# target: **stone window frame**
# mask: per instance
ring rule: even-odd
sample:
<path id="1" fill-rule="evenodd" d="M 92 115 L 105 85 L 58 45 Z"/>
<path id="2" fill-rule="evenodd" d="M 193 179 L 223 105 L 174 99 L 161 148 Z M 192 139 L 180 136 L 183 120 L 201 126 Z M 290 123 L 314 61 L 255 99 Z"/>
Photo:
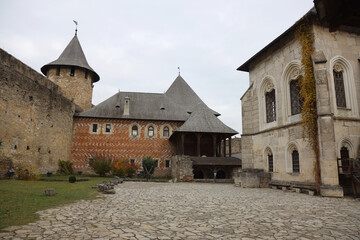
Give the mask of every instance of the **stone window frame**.
<path id="1" fill-rule="evenodd" d="M 286 167 L 286 171 L 288 174 L 295 175 L 300 175 L 302 172 L 301 164 L 302 154 L 298 145 L 296 142 L 290 142 L 287 147 L 285 159 L 286 161 L 285 165 Z M 293 163 L 292 154 L 295 149 L 298 152 L 299 156 L 299 172 L 294 172 L 293 169 Z"/>
<path id="2" fill-rule="evenodd" d="M 339 116 L 359 117 L 358 105 L 356 88 L 352 66 L 348 60 L 341 56 L 334 56 L 330 61 L 330 71 L 329 69 L 330 78 L 328 82 L 329 84 L 331 106 L 333 107 L 334 115 Z M 336 97 L 336 93 L 334 79 L 334 71 L 339 72 L 341 71 L 343 76 L 343 80 L 345 95 L 346 107 L 337 107 Z"/>
<path id="3" fill-rule="evenodd" d="M 168 138 L 166 139 L 170 138 L 171 135 L 173 130 L 171 126 L 167 124 L 163 124 L 165 125 L 161 125 L 160 130 L 161 139 L 162 138 Z M 169 136 L 164 136 L 164 128 L 167 127 L 168 127 L 169 131 Z"/>
<path id="4" fill-rule="evenodd" d="M 141 134 L 141 126 L 137 123 L 133 123 L 129 125 L 129 137 L 132 138 L 140 138 Z M 135 137 L 132 133 L 132 129 L 135 125 L 137 128 L 138 133 Z"/>
<path id="5" fill-rule="evenodd" d="M 170 159 L 165 159 L 165 164 L 165 168 L 171 168 L 171 163 Z M 169 165 L 168 163 L 169 166 L 166 166 L 168 164 L 166 164 L 168 161 Z"/>
<path id="6" fill-rule="evenodd" d="M 282 98 L 283 118 L 284 123 L 291 123 L 298 122 L 302 120 L 301 113 L 293 115 L 291 113 L 291 104 L 290 85 L 291 81 L 296 80 L 297 80 L 302 76 L 304 75 L 303 69 L 302 69 L 300 60 L 294 60 L 290 62 L 289 62 L 284 69 L 284 70 L 281 77 L 282 85 L 282 89 L 281 96 Z"/>
<path id="7" fill-rule="evenodd" d="M 156 165 L 155 169 L 160 169 L 160 159 L 158 158 L 153 158 L 154 161 L 157 161 L 157 167 Z"/>
<path id="8" fill-rule="evenodd" d="M 278 124 L 279 116 L 278 118 L 279 109 L 279 105 L 277 104 L 278 100 L 277 87 L 276 87 L 274 78 L 270 76 L 265 76 L 261 82 L 258 93 L 259 113 L 259 124 L 260 130 L 268 129 L 269 128 L 276 127 Z M 275 121 L 269 122 L 267 122 L 266 115 L 266 103 L 265 94 L 268 92 L 272 92 L 270 91 L 275 90 Z"/>
<path id="9" fill-rule="evenodd" d="M 112 123 L 110 123 L 107 122 L 103 124 L 103 133 L 106 134 L 112 134 L 114 130 L 114 124 Z M 109 123 L 110 124 L 110 132 L 106 132 L 106 127 Z"/>
<path id="10" fill-rule="evenodd" d="M 145 137 L 148 138 L 157 138 L 157 126 L 155 124 L 151 123 L 150 123 L 146 125 L 145 128 Z M 154 135 L 150 137 L 149 134 L 149 128 L 152 127 L 153 127 L 154 131 Z"/>
<path id="11" fill-rule="evenodd" d="M 273 157 L 273 169 L 272 173 L 276 172 L 275 171 L 275 162 L 274 153 L 271 148 L 270 146 L 267 146 L 263 152 L 264 152 L 263 156 L 265 165 L 264 168 L 267 172 L 270 172 L 269 165 L 269 161 L 268 157 L 270 153 Z"/>
<path id="12" fill-rule="evenodd" d="M 91 122 L 89 131 L 90 131 L 91 134 L 100 134 L 100 132 L 101 126 L 99 122 Z M 95 132 L 93 132 L 93 127 L 96 123 L 97 127 L 97 131 Z"/>

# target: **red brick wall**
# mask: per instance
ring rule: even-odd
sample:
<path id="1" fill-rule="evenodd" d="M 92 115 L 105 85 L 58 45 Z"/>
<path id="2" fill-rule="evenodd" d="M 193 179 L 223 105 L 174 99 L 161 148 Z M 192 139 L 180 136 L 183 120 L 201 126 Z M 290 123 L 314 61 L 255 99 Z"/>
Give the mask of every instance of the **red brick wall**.
<path id="1" fill-rule="evenodd" d="M 159 166 L 154 175 L 161 176 L 167 176 L 171 175 L 171 168 L 165 168 L 165 160 L 170 160 L 171 156 L 174 155 L 175 149 L 167 137 L 163 137 L 163 133 L 162 128 L 167 125 L 170 129 L 170 134 L 182 124 L 182 122 L 160 121 L 125 120 L 113 119 L 87 118 L 77 117 L 74 120 L 72 157 L 73 165 L 75 170 L 81 170 L 85 172 L 91 172 L 92 170 L 88 165 L 88 159 L 95 155 L 108 157 L 114 160 L 135 159 L 137 164 L 141 164 L 141 161 L 144 156 L 150 156 L 155 159 L 159 159 Z M 139 137 L 131 137 L 131 129 L 134 124 L 138 125 L 139 133 Z M 150 125 L 155 128 L 155 136 L 151 138 L 148 137 L 147 130 Z M 98 124 L 98 129 L 97 133 L 92 133 L 92 126 L 94 123 Z M 111 133 L 106 133 L 105 128 L 106 124 L 111 124 Z"/>

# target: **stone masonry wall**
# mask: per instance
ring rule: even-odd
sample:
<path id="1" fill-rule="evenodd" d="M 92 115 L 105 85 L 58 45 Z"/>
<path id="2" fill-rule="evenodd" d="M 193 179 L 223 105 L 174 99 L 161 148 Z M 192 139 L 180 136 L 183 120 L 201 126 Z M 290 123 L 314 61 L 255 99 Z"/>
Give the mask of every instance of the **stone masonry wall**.
<path id="1" fill-rule="evenodd" d="M 59 76 L 56 75 L 57 71 L 57 67 L 52 67 L 48 70 L 47 75 L 48 78 L 59 86 L 62 93 L 66 98 L 70 99 L 74 98 L 74 102 L 81 107 L 84 111 L 90 109 L 92 106 L 92 79 L 93 75 L 90 71 L 80 68 L 75 68 L 75 72 L 74 76 L 70 76 L 71 67 L 62 66 L 60 69 L 60 73 Z M 87 80 L 85 77 L 85 72 L 88 72 Z"/>
<path id="2" fill-rule="evenodd" d="M 58 86 L 40 74 L 1 49 L 0 50 L 0 143 L 1 141 L 0 151 L 1 159 L 6 158 L 11 160 L 15 167 L 21 165 L 28 167 L 33 167 L 42 173 L 57 170 L 57 160 L 68 160 L 71 151 L 72 137 L 72 127 L 75 105 L 69 100 L 59 94 Z"/>
<path id="3" fill-rule="evenodd" d="M 171 165 L 169 168 L 165 167 L 165 160 L 171 160 L 171 156 L 176 152 L 168 137 L 162 137 L 162 128 L 167 125 L 170 129 L 170 134 L 182 124 L 181 122 L 159 121 L 128 120 L 110 119 L 88 118 L 76 117 L 74 121 L 74 141 L 72 153 L 72 160 L 74 164 L 74 168 L 86 172 L 91 172 L 92 170 L 88 165 L 88 160 L 96 155 L 108 157 L 113 160 L 134 159 L 136 164 L 141 165 L 142 158 L 145 156 L 150 156 L 155 159 L 159 159 L 159 166 L 155 171 L 156 176 L 171 176 Z M 140 135 L 137 137 L 131 137 L 131 127 L 136 124 L 138 127 Z M 155 133 L 154 137 L 148 138 L 147 130 L 150 125 L 154 127 Z M 97 133 L 92 133 L 92 124 L 98 124 L 99 129 Z M 106 134 L 105 130 L 106 124 L 111 124 L 111 132 Z"/>

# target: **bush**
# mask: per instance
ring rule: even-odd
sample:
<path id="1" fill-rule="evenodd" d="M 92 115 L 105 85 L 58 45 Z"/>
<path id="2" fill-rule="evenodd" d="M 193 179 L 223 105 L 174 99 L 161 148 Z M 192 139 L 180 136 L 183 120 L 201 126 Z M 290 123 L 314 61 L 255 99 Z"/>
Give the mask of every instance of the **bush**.
<path id="1" fill-rule="evenodd" d="M 39 180 L 40 178 L 40 177 L 39 173 L 32 168 L 26 168 L 22 166 L 16 168 L 15 173 L 15 179 L 20 180 L 31 180 L 29 181 Z"/>
<path id="2" fill-rule="evenodd" d="M 146 178 L 149 179 L 154 172 L 156 167 L 156 161 L 149 156 L 147 157 L 143 157 L 142 162 L 142 164 Z"/>
<path id="3" fill-rule="evenodd" d="M 90 168 L 91 167 L 92 167 L 96 174 L 97 174 L 103 177 L 106 176 L 106 173 L 109 173 L 111 169 L 112 163 L 111 165 L 112 160 L 104 157 L 95 157 L 89 161 Z"/>
<path id="4" fill-rule="evenodd" d="M 47 177 L 51 177 L 53 173 L 54 172 L 48 171 L 47 173 Z"/>
<path id="5" fill-rule="evenodd" d="M 127 159 L 123 160 L 118 160 L 112 163 L 112 173 L 117 176 L 122 177 L 133 177 L 133 176 L 137 171 L 139 167 L 138 165 L 129 163 L 130 162 Z"/>
<path id="6" fill-rule="evenodd" d="M 73 174 L 73 163 L 70 161 L 66 161 L 58 160 L 58 168 L 59 166 L 58 172 L 60 173 L 67 174 L 65 175 Z"/>
<path id="7" fill-rule="evenodd" d="M 75 183 L 76 181 L 76 177 L 74 176 L 70 176 L 69 179 L 70 184 L 71 183 Z"/>

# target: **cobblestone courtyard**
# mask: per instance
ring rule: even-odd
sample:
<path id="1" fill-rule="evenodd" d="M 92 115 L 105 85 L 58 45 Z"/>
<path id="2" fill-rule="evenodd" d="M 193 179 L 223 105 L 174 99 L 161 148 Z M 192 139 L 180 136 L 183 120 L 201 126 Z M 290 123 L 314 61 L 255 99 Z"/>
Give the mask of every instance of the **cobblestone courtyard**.
<path id="1" fill-rule="evenodd" d="M 348 198 L 343 199 L 323 198 L 296 193 L 270 189 L 244 189 L 235 187 L 231 184 L 172 183 L 137 183 L 127 182 L 116 187 L 116 194 L 92 201 L 80 201 L 73 204 L 39 212 L 42 218 L 38 221 L 24 226 L 7 228 L 8 232 L 0 233 L 0 238 L 5 239 L 360 239 L 360 201 Z"/>

